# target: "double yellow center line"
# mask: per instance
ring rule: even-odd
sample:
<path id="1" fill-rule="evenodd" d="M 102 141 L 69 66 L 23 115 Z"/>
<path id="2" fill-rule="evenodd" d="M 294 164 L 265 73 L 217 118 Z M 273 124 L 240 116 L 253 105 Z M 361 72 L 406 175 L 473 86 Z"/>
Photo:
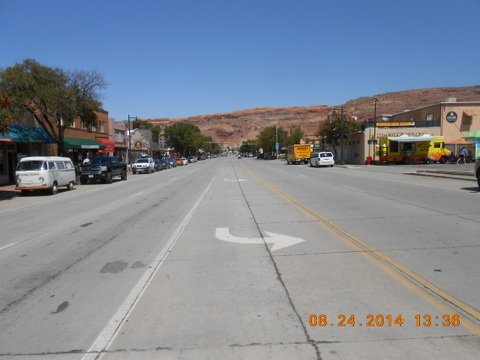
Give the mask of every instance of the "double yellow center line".
<path id="1" fill-rule="evenodd" d="M 391 277 L 399 282 L 429 303 L 437 308 L 444 313 L 450 313 L 452 309 L 461 311 L 477 321 L 480 321 L 480 312 L 474 308 L 451 295 L 382 252 L 345 230 L 289 194 L 279 188 L 267 179 L 256 173 L 248 167 L 245 167 L 249 174 L 255 178 L 274 193 L 307 215 L 323 228 L 361 253 L 371 262 Z M 480 327 L 468 319 L 462 317 L 462 326 L 473 334 L 480 337 Z"/>

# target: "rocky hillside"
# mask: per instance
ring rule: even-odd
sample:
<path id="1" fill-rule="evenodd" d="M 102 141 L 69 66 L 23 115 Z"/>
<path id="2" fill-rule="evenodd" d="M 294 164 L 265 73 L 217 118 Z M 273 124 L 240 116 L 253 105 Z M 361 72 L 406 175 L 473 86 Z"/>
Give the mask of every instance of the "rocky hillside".
<path id="1" fill-rule="evenodd" d="M 402 111 L 440 102 L 448 98 L 455 98 L 459 101 L 480 101 L 480 86 L 472 86 L 470 87 L 463 87 L 441 88 L 414 90 L 381 94 L 369 97 L 364 97 L 349 101 L 343 104 L 333 106 L 325 105 L 319 105 L 304 107 L 274 108 L 259 108 L 220 114 L 204 115 L 185 118 L 168 118 L 148 119 L 146 120 L 163 127 L 178 122 L 187 122 L 197 125 L 205 135 L 210 135 L 216 141 L 226 146 L 240 144 L 243 140 L 252 139 L 265 127 L 276 124 L 288 130 L 294 127 L 300 127 L 308 135 L 313 135 L 317 132 L 320 122 L 324 121 L 334 108 L 339 109 L 342 105 L 347 116 L 355 116 L 359 122 L 374 116 L 374 98 L 377 98 L 377 114 L 394 114 Z"/>

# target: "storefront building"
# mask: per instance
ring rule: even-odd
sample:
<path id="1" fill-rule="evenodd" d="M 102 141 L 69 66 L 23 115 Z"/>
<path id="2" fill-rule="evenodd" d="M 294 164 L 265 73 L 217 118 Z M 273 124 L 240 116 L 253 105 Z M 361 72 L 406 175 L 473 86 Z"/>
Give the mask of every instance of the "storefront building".
<path id="1" fill-rule="evenodd" d="M 43 128 L 32 125 L 20 124 L 13 124 L 9 126 L 8 131 L 0 134 L 0 185 L 13 184 L 15 181 L 15 170 L 20 159 L 26 156 L 43 155 L 51 155 L 54 151 L 53 139 Z"/>
<path id="2" fill-rule="evenodd" d="M 26 156 L 33 156 L 38 155 L 47 156 L 58 155 L 58 146 L 54 138 L 43 129 L 33 118 L 30 114 L 25 114 L 25 116 L 11 124 L 6 132 L 0 134 L 0 185 L 12 184 L 15 183 L 15 170 L 20 159 Z M 78 118 L 71 126 L 65 127 L 63 143 L 66 155 L 71 158 L 74 164 L 78 164 L 86 157 L 90 158 L 100 154 L 109 153 L 113 154 L 115 151 L 114 143 L 109 139 L 108 124 L 108 112 L 102 110 L 97 113 L 98 120 L 96 126 L 88 126 Z"/>
<path id="3" fill-rule="evenodd" d="M 474 158 L 480 158 L 480 144 L 475 146 L 475 141 L 467 137 L 480 129 L 480 101 L 460 102 L 453 98 L 439 103 L 394 114 L 378 115 L 376 119 L 370 118 L 362 134 L 353 135 L 346 146 L 346 162 L 359 164 L 366 163 L 369 158 L 373 161 L 378 160 L 379 148 L 378 139 L 384 137 L 398 137 L 403 135 L 416 136 L 430 135 L 444 137 L 446 145 L 456 156 L 464 145 Z"/>

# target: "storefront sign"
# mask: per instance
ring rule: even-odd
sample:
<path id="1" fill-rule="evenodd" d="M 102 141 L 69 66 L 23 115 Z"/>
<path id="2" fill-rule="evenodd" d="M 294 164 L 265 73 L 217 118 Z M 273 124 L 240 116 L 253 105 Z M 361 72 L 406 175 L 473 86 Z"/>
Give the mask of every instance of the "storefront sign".
<path id="1" fill-rule="evenodd" d="M 446 116 L 446 120 L 450 123 L 452 123 L 456 122 L 456 121 L 458 117 L 456 113 L 457 112 L 452 111 L 450 112 L 448 112 Z"/>

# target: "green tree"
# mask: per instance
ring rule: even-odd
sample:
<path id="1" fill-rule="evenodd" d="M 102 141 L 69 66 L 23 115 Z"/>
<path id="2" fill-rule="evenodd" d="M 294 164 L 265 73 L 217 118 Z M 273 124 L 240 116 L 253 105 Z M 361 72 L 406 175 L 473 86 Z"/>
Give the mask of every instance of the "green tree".
<path id="1" fill-rule="evenodd" d="M 197 151 L 203 144 L 205 137 L 201 134 L 200 129 L 196 126 L 192 124 L 186 123 L 176 123 L 165 128 L 165 135 L 169 146 L 174 148 L 178 152 L 185 156 L 194 155 Z"/>
<path id="2" fill-rule="evenodd" d="M 256 141 L 254 140 L 246 140 L 248 141 L 243 141 L 239 148 L 239 152 L 242 153 L 255 153 L 257 149 Z"/>
<path id="3" fill-rule="evenodd" d="M 275 147 L 277 137 L 278 141 L 281 148 L 287 145 L 287 136 L 288 138 L 287 132 L 280 127 L 274 125 L 264 128 L 258 135 L 256 141 L 258 148 L 262 148 L 265 153 L 271 153 L 275 152 Z"/>
<path id="4" fill-rule="evenodd" d="M 287 141 L 287 145 L 290 145 L 299 144 L 301 140 L 302 140 L 304 136 L 304 132 L 298 127 L 291 129 Z"/>
<path id="5" fill-rule="evenodd" d="M 360 124 L 356 121 L 341 112 L 334 112 L 327 120 L 321 123 L 319 129 L 318 134 L 324 141 L 324 143 L 331 145 L 336 155 L 338 154 L 337 150 L 337 146 L 341 145 L 342 137 L 343 135 L 343 143 L 347 145 L 351 135 L 357 133 L 360 129 Z"/>
<path id="6" fill-rule="evenodd" d="M 11 106 L 11 103 L 9 99 L 6 94 L 4 94 L 0 93 L 0 132 L 7 132 L 8 130 L 8 126 L 12 121 L 12 117 L 8 114 Z"/>
<path id="7" fill-rule="evenodd" d="M 218 154 L 222 151 L 222 147 L 217 142 L 213 141 L 213 140 L 211 136 L 204 136 L 203 138 L 203 142 L 200 147 L 201 148 L 207 153 L 214 154 Z"/>
<path id="8" fill-rule="evenodd" d="M 33 115 L 34 119 L 52 136 L 58 145 L 60 155 L 64 153 L 63 139 L 65 126 L 71 125 L 78 116 L 88 126 L 96 126 L 97 120 L 96 112 L 101 109 L 101 105 L 99 90 L 106 88 L 106 83 L 102 75 L 96 72 L 77 71 L 69 73 L 59 68 L 52 68 L 44 66 L 32 59 L 27 59 L 22 63 L 0 70 L 0 93 L 7 97 L 9 101 L 9 107 L 2 110 L 2 115 L 15 119 L 20 117 L 27 112 Z"/>

